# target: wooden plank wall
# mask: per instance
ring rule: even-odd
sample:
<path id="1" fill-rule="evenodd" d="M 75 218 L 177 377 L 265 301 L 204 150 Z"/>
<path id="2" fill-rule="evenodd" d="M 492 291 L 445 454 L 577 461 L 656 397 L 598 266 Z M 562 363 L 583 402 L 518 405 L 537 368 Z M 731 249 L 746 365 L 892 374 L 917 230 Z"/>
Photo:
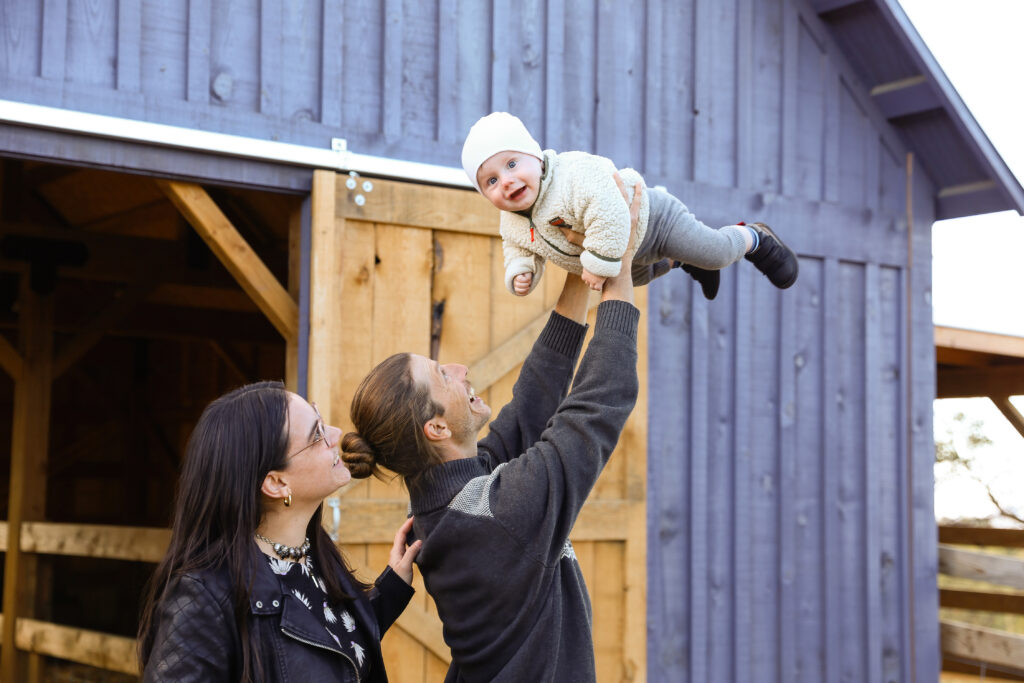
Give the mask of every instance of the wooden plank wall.
<path id="1" fill-rule="evenodd" d="M 707 681 L 937 680 L 938 670 L 935 537 L 930 472 L 933 455 L 930 433 L 934 353 L 929 338 L 931 184 L 920 168 L 909 167 L 905 149 L 878 115 L 814 14 L 792 3 L 698 0 L 677 30 L 699 42 L 693 62 L 684 65 L 681 81 L 715 79 L 714 93 L 695 88 L 694 159 L 671 170 L 668 182 L 698 214 L 722 222 L 737 218 L 767 221 L 801 254 L 801 278 L 792 290 L 778 292 L 747 263 L 726 270 L 718 300 L 707 303 L 685 278 L 666 277 L 651 285 L 650 375 L 662 378 L 652 389 L 649 464 L 649 537 L 662 540 L 649 546 L 649 680 Z M 730 96 L 736 83 L 753 83 L 754 96 Z M 702 52 L 701 30 L 718 37 L 716 47 Z M 741 42 L 749 20 L 755 27 L 751 45 Z M 732 197 L 713 187 L 734 186 Z"/>
<path id="2" fill-rule="evenodd" d="M 326 420 L 347 430 L 352 429 L 347 410 L 356 386 L 373 365 L 394 353 L 408 351 L 468 365 L 474 385 L 497 413 L 509 399 L 523 357 L 511 360 L 511 371 L 494 373 L 494 382 L 485 387 L 472 369 L 523 329 L 545 318 L 560 292 L 563 276 L 557 267 L 547 272 L 540 288 L 525 299 L 512 296 L 503 285 L 502 251 L 494 230 L 498 213 L 476 193 L 375 180 L 367 193 L 360 178 L 350 190 L 347 176 L 338 176 L 335 194 L 334 173 L 318 172 L 314 180 L 309 399 L 317 401 Z M 594 635 L 599 681 L 645 680 L 645 592 L 646 361 L 643 357 L 640 370 L 644 391 L 616 450 L 571 535 L 594 607 Z M 339 538 L 351 561 L 368 580 L 386 565 L 391 538 L 406 515 L 408 496 L 397 481 L 386 483 L 371 479 L 352 485 L 341 492 Z M 450 658 L 434 607 L 417 575 L 418 595 L 383 642 L 390 681 L 417 683 L 443 680 Z M 639 290 L 638 306 L 645 311 L 646 290 Z M 357 194 L 366 198 L 363 206 L 355 204 Z"/>

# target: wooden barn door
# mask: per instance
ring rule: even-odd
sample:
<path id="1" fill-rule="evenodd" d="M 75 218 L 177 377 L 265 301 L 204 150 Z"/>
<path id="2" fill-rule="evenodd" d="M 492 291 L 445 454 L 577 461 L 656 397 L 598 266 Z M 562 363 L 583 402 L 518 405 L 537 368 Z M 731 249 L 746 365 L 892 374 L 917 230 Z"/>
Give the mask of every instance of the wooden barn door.
<path id="1" fill-rule="evenodd" d="M 543 325 L 564 281 L 560 270 L 551 267 L 540 288 L 529 297 L 515 298 L 504 289 L 501 245 L 497 235 L 497 212 L 475 192 L 359 178 L 319 170 L 313 179 L 308 393 L 331 423 L 349 431 L 348 407 L 357 384 L 373 365 L 395 352 L 408 351 L 469 366 L 471 382 L 497 413 L 508 400 L 522 361 Z M 599 681 L 645 680 L 646 588 L 645 483 L 646 465 L 646 323 L 641 323 L 641 397 L 620 443 L 576 525 L 572 537 L 594 606 L 594 635 Z M 353 483 L 329 501 L 325 521 L 363 577 L 371 580 L 386 564 L 392 534 L 406 517 L 408 495 L 398 483 L 372 480 Z M 441 682 L 451 659 L 434 606 L 417 575 L 417 596 L 383 641 L 389 679 L 398 683 Z M 646 313 L 646 289 L 637 291 L 638 306 Z"/>

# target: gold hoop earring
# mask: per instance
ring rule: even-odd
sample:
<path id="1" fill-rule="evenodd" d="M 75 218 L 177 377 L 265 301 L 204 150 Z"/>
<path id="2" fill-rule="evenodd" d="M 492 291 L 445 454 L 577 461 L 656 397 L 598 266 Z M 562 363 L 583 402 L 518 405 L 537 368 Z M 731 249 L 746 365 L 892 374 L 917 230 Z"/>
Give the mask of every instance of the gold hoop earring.
<path id="1" fill-rule="evenodd" d="M 292 495 L 290 492 L 286 498 L 285 498 L 283 502 L 285 507 L 290 507 L 292 503 Z"/>

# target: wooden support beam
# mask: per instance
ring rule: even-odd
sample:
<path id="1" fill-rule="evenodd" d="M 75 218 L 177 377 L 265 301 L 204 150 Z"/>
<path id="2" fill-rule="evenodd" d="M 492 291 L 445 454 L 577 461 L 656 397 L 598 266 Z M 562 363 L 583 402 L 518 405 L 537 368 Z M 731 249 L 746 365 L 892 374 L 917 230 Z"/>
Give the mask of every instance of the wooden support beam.
<path id="1" fill-rule="evenodd" d="M 987 213 L 1004 210 L 1010 205 L 1006 191 L 996 181 L 986 180 L 980 180 L 975 182 L 943 188 L 939 192 L 935 203 L 936 211 L 935 219 L 939 220 L 983 213 Z"/>
<path id="2" fill-rule="evenodd" d="M 392 542 L 395 530 L 407 519 L 408 501 L 404 499 L 371 499 L 342 496 L 340 500 L 341 523 L 338 531 L 340 544 L 378 544 Z M 626 541 L 629 537 L 628 513 L 633 503 L 619 499 L 592 499 L 585 504 L 569 536 L 575 542 L 614 541 Z"/>
<path id="3" fill-rule="evenodd" d="M 943 525 L 939 528 L 938 539 L 941 544 L 955 544 L 987 546 L 1016 547 L 1024 549 L 1024 530 L 1018 529 L 1010 529 Z"/>
<path id="4" fill-rule="evenodd" d="M 148 281 L 189 285 L 224 286 L 234 284 L 224 269 L 214 264 L 212 268 L 197 269 L 190 259 L 186 242 L 151 239 L 132 236 L 107 234 L 10 222 L 0 220 L 0 234 L 27 236 L 58 240 L 70 240 L 84 244 L 89 254 L 88 261 L 80 266 L 58 266 L 59 277 L 93 281 L 130 283 Z M 0 257 L 0 270 L 11 272 L 27 272 L 27 263 Z"/>
<path id="5" fill-rule="evenodd" d="M 309 331 L 307 378 L 307 395 L 318 403 L 319 409 L 326 422 L 347 429 L 350 392 L 367 372 L 369 350 L 363 340 L 350 339 L 346 332 L 346 324 L 361 302 L 365 304 L 370 290 L 366 285 L 372 276 L 372 263 L 357 263 L 358 253 L 366 250 L 353 243 L 356 236 L 349 234 L 348 222 L 337 214 L 337 173 L 318 169 L 314 172 L 311 194 L 311 217 Z"/>
<path id="6" fill-rule="evenodd" d="M 23 555 L 20 550 L 20 531 L 23 522 L 41 520 L 45 517 L 46 483 L 51 393 L 53 373 L 53 326 L 54 304 L 53 295 L 39 295 L 31 290 L 27 277 L 22 277 L 19 305 L 19 345 L 24 368 L 14 390 L 7 541 L 4 563 L 3 604 L 6 617 L 0 630 L 0 681 L 16 681 L 23 674 L 25 665 L 15 647 L 15 623 L 22 616 L 34 616 L 37 575 L 36 558 Z"/>
<path id="7" fill-rule="evenodd" d="M 230 372 L 235 375 L 236 381 L 244 384 L 250 381 L 249 377 L 236 360 L 219 342 L 211 339 L 208 343 L 210 347 L 225 365 Z"/>
<path id="8" fill-rule="evenodd" d="M 986 683 L 1005 683 L 1011 681 L 1024 681 L 1024 672 L 1020 675 L 1011 673 L 1004 669 L 995 670 L 991 667 L 975 663 L 973 664 L 949 657 L 943 657 L 941 664 L 941 683 L 978 683 L 982 680 Z"/>
<path id="9" fill-rule="evenodd" d="M 442 625 L 436 613 L 430 612 L 416 604 L 409 604 L 394 623 L 400 628 L 415 639 L 446 664 L 451 664 L 451 653 L 444 640 Z"/>
<path id="10" fill-rule="evenodd" d="M 338 218 L 423 228 L 433 230 L 452 231 L 493 236 L 498 234 L 499 212 L 478 193 L 460 189 L 434 187 L 425 185 L 375 179 L 369 181 L 372 189 L 367 193 L 363 185 L 368 179 L 356 177 L 355 188 L 348 188 L 349 176 L 336 175 L 336 203 L 334 207 Z M 355 198 L 361 194 L 365 200 L 362 206 L 356 203 Z"/>
<path id="11" fill-rule="evenodd" d="M 1009 396 L 995 396 L 990 397 L 993 402 L 1020 435 L 1024 438 L 1024 415 L 1021 414 L 1009 399 Z"/>
<path id="12" fill-rule="evenodd" d="M 936 398 L 957 398 L 999 396 L 1014 396 L 1024 394 L 1024 366 L 990 366 L 985 368 L 943 369 L 937 373 Z"/>
<path id="13" fill-rule="evenodd" d="M 170 181 L 157 181 L 158 184 L 241 286 L 284 338 L 288 340 L 296 336 L 298 328 L 298 309 L 295 301 L 242 237 L 201 186 L 193 184 Z"/>
<path id="14" fill-rule="evenodd" d="M 940 326 L 934 326 L 935 346 L 996 355 L 1024 358 L 1024 337 L 984 332 L 973 330 Z"/>
<path id="15" fill-rule="evenodd" d="M 170 283 L 163 283 L 158 286 L 147 299 L 147 303 L 184 308 L 193 308 L 250 313 L 259 311 L 258 307 L 242 290 L 235 288 L 216 287 Z"/>
<path id="16" fill-rule="evenodd" d="M 885 118 L 892 119 L 908 115 L 921 113 L 941 108 L 941 103 L 930 81 L 924 75 L 919 75 L 877 85 L 871 89 L 870 94 Z"/>
<path id="17" fill-rule="evenodd" d="M 303 205 L 301 204 L 293 208 L 289 216 L 288 229 L 288 292 L 292 299 L 299 303 L 302 285 L 301 281 L 303 256 L 302 245 Z M 298 328 L 296 334 L 286 340 L 285 371 L 285 384 L 289 391 L 297 392 L 299 388 L 299 341 L 304 331 Z M 301 303 L 300 305 L 300 325 L 301 321 Z"/>
<path id="18" fill-rule="evenodd" d="M 974 194 L 991 190 L 997 188 L 998 184 L 994 180 L 984 179 L 940 188 L 936 196 L 940 199 L 944 199 L 957 196 Z"/>
<path id="19" fill-rule="evenodd" d="M 972 367 L 985 367 L 992 364 L 993 358 L 991 354 L 940 346 L 936 346 L 935 351 L 935 360 L 940 372 L 943 370 L 943 366 Z"/>
<path id="20" fill-rule="evenodd" d="M 647 556 L 648 550 L 647 527 L 647 486 L 648 400 L 649 392 L 648 354 L 641 351 L 638 358 L 639 394 L 634 408 L 626 423 L 619 442 L 620 458 L 625 457 L 625 510 L 618 512 L 612 520 L 603 523 L 624 527 L 624 595 L 623 656 L 626 670 L 637 680 L 647 680 Z M 645 320 L 648 312 L 648 287 L 642 287 L 634 291 L 635 304 Z M 637 349 L 647 349 L 648 325 L 644 324 L 638 328 Z M 594 499 L 591 503 L 600 503 L 601 499 Z"/>
<path id="21" fill-rule="evenodd" d="M 54 379 L 59 377 L 86 354 L 94 346 L 118 323 L 136 308 L 155 288 L 151 283 L 132 287 L 121 293 L 91 320 L 86 328 L 80 331 L 59 350 L 54 361 L 53 374 Z"/>
<path id="22" fill-rule="evenodd" d="M 22 552 L 149 562 L 156 563 L 163 557 L 170 539 L 170 530 L 162 528 L 35 522 L 24 522 L 21 527 L 19 546 Z M 342 522 L 339 529 L 340 542 L 344 544 L 379 544 L 392 542 L 396 528 L 406 519 L 408 502 L 404 499 L 374 499 L 342 497 L 340 508 Z M 593 499 L 585 504 L 570 535 L 574 542 L 624 541 L 630 538 L 628 512 L 635 501 L 616 499 Z M 6 550 L 8 524 L 0 521 L 0 550 Z"/>
<path id="23" fill-rule="evenodd" d="M 988 582 L 1024 591 L 1024 560 L 1000 555 L 964 550 L 945 545 L 939 545 L 939 572 L 950 576 Z"/>
<path id="24" fill-rule="evenodd" d="M 507 340 L 473 363 L 467 371 L 475 391 L 481 393 L 524 361 L 550 317 L 550 311 L 545 311 Z M 596 306 L 597 299 L 592 297 L 590 308 Z"/>
<path id="25" fill-rule="evenodd" d="M 170 538 L 170 530 L 162 528 L 128 527 L 105 525 L 90 525 L 36 522 L 27 522 L 22 525 L 20 547 L 23 552 L 137 561 L 156 563 L 164 557 Z"/>
<path id="26" fill-rule="evenodd" d="M 98 668 L 133 675 L 139 675 L 136 654 L 136 643 L 135 639 L 49 623 L 20 617 L 17 621 L 15 643 L 18 648 L 25 651 L 72 661 Z"/>
<path id="27" fill-rule="evenodd" d="M 0 334 L 0 367 L 10 376 L 13 381 L 17 382 L 21 376 L 23 368 L 23 361 L 21 356 L 11 343 L 4 337 Z"/>
<path id="28" fill-rule="evenodd" d="M 814 9 L 819 15 L 846 7 L 863 4 L 864 0 L 810 0 Z"/>
<path id="29" fill-rule="evenodd" d="M 948 589 L 940 589 L 940 607 L 1018 614 L 1024 614 L 1024 595 L 1004 593 L 996 593 L 980 591 Z"/>
<path id="30" fill-rule="evenodd" d="M 442 626 L 439 618 L 435 612 L 429 612 L 414 601 L 408 605 L 394 624 L 423 645 L 433 654 L 447 664 L 451 662 L 451 653 L 443 638 Z M 349 558 L 352 571 L 370 583 L 375 579 L 381 569 L 368 566 L 360 560 Z"/>
<path id="31" fill-rule="evenodd" d="M 1024 672 L 1024 635 L 1016 634 L 956 622 L 941 620 L 940 625 L 940 636 L 943 655 L 1002 667 L 1017 672 Z"/>
<path id="32" fill-rule="evenodd" d="M 472 364 L 468 370 L 468 377 L 472 383 L 476 392 L 481 393 L 485 391 L 494 383 L 524 361 L 550 317 L 550 311 L 545 311 L 509 339 Z"/>

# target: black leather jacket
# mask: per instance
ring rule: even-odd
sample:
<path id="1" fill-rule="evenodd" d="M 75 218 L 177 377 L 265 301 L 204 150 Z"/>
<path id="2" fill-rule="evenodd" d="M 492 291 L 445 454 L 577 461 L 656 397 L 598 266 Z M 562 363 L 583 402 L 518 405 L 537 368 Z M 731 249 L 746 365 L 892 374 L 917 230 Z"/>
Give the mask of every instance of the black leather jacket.
<path id="1" fill-rule="evenodd" d="M 351 610 L 363 631 L 373 636 L 366 651 L 372 661 L 370 681 L 359 681 L 354 666 L 308 609 L 286 591 L 275 574 L 264 566 L 256 575 L 250 602 L 250 627 L 257 633 L 264 670 L 263 680 L 277 682 L 298 681 L 372 683 L 386 683 L 387 679 L 380 649 L 380 638 L 408 604 L 415 590 L 388 568 L 380 575 L 368 597 L 342 577 L 343 587 L 348 594 L 358 596 Z M 241 651 L 231 600 L 230 585 L 226 570 L 208 570 L 183 576 L 164 598 L 156 615 L 158 625 L 153 648 L 142 676 L 145 682 L 172 682 L 235 683 L 241 674 Z"/>

